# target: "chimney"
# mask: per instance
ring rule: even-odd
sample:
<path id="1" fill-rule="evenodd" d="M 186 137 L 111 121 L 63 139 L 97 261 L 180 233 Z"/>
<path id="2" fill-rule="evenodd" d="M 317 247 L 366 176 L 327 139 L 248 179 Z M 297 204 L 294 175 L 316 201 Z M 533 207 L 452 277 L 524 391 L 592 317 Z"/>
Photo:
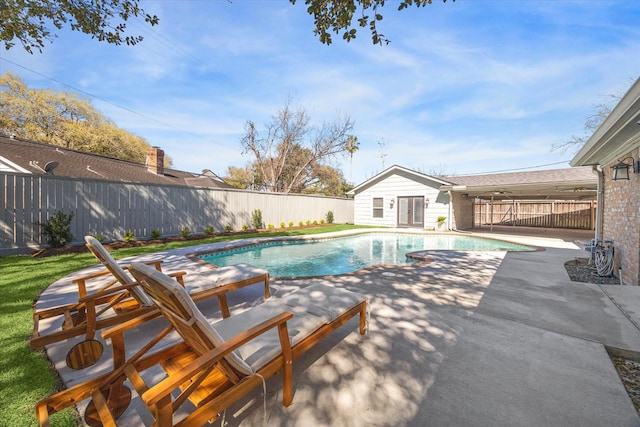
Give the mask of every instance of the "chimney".
<path id="1" fill-rule="evenodd" d="M 158 147 L 151 147 L 147 152 L 147 157 L 146 162 L 147 170 L 152 173 L 158 175 L 164 175 L 164 151 Z"/>

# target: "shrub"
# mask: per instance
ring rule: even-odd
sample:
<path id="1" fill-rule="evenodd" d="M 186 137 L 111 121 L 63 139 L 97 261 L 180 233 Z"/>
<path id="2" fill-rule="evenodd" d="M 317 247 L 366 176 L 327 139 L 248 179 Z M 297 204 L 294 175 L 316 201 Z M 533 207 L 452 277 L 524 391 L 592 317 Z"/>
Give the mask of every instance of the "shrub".
<path id="1" fill-rule="evenodd" d="M 268 224 L 267 228 L 269 229 L 273 229 L 275 228 L 273 224 Z"/>
<path id="2" fill-rule="evenodd" d="M 154 229 L 152 231 L 151 229 L 150 235 L 151 239 L 156 240 L 161 238 L 162 234 L 160 230 Z"/>
<path id="3" fill-rule="evenodd" d="M 334 215 L 332 211 L 328 211 L 326 214 L 326 222 L 330 224 L 332 224 L 334 221 Z"/>
<path id="4" fill-rule="evenodd" d="M 280 228 L 285 228 L 285 222 L 281 222 L 280 224 Z"/>
<path id="5" fill-rule="evenodd" d="M 93 236 L 98 242 L 102 243 L 104 241 L 105 237 L 103 235 L 99 234 L 94 234 Z"/>
<path id="6" fill-rule="evenodd" d="M 242 226 L 242 230 L 245 231 L 249 229 L 249 226 L 246 224 L 245 224 Z"/>
<path id="7" fill-rule="evenodd" d="M 299 221 L 298 225 L 301 227 L 305 225 L 304 224 L 303 221 Z"/>
<path id="8" fill-rule="evenodd" d="M 320 222 L 320 224 L 325 224 L 326 220 L 325 222 L 325 219 L 321 219 Z"/>
<path id="9" fill-rule="evenodd" d="M 251 217 L 252 215 L 251 222 L 252 226 L 256 229 L 258 229 L 262 228 L 263 221 L 262 218 L 262 213 L 260 209 L 257 209 L 252 212 Z"/>
<path id="10" fill-rule="evenodd" d="M 211 235 L 215 233 L 214 227 L 210 226 L 204 229 L 204 233 L 207 235 Z"/>
<path id="11" fill-rule="evenodd" d="M 313 225 L 317 225 L 318 223 L 318 221 L 317 220 L 313 220 Z"/>
<path id="12" fill-rule="evenodd" d="M 47 237 L 47 241 L 50 246 L 54 248 L 62 247 L 72 242 L 74 236 L 71 232 L 70 224 L 74 216 L 73 212 L 66 214 L 61 211 L 57 211 L 55 215 L 49 218 L 46 223 L 38 223 L 42 228 L 43 234 Z"/>
<path id="13" fill-rule="evenodd" d="M 290 228 L 294 226 L 294 222 L 293 221 L 289 221 L 288 226 Z"/>
<path id="14" fill-rule="evenodd" d="M 309 220 L 308 219 L 305 223 L 307 226 L 311 224 L 311 221 Z"/>
<path id="15" fill-rule="evenodd" d="M 233 230 L 233 226 L 229 225 L 228 225 L 224 227 L 224 230 L 227 232 L 232 232 Z"/>
<path id="16" fill-rule="evenodd" d="M 135 240 L 135 232 L 132 230 L 130 230 L 125 232 L 123 237 L 123 241 L 128 242 L 136 241 Z"/>
<path id="17" fill-rule="evenodd" d="M 185 238 L 189 236 L 191 233 L 190 229 L 186 226 L 182 228 L 180 232 L 181 236 Z"/>

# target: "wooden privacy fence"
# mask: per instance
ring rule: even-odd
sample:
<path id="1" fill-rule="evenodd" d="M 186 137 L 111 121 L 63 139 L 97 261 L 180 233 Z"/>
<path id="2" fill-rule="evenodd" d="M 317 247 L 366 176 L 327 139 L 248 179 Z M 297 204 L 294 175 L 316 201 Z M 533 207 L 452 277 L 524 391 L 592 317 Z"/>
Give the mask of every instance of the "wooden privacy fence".
<path id="1" fill-rule="evenodd" d="M 474 217 L 473 226 L 478 227 L 484 225 L 505 225 L 552 228 L 595 229 L 596 201 L 515 201 L 474 202 Z"/>
<path id="2" fill-rule="evenodd" d="M 42 235 L 39 223 L 45 222 L 58 211 L 73 212 L 74 217 L 71 225 L 75 243 L 82 244 L 84 234 L 102 234 L 106 240 L 121 240 L 126 231 L 133 231 L 137 239 L 149 239 L 152 230 L 158 230 L 165 236 L 179 235 L 183 227 L 188 227 L 192 233 L 202 233 L 206 227 L 212 227 L 219 232 L 228 226 L 237 231 L 246 225 L 251 227 L 252 212 L 257 209 L 261 210 L 264 225 L 272 224 L 279 228 L 281 221 L 288 225 L 291 221 L 297 226 L 300 221 L 319 221 L 325 218 L 328 211 L 333 211 L 335 223 L 353 223 L 353 200 L 309 195 L 295 195 L 200 187 L 175 186 L 55 177 L 24 174 L 0 174 L 0 256 L 31 251 L 46 245 L 46 236 Z"/>

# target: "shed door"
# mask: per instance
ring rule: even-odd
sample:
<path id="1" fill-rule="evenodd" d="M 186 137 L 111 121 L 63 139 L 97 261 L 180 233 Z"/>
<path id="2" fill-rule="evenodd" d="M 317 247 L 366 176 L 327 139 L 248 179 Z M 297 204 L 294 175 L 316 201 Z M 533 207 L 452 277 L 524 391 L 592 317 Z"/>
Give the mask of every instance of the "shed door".
<path id="1" fill-rule="evenodd" d="M 424 197 L 398 197 L 398 227 L 424 228 Z"/>

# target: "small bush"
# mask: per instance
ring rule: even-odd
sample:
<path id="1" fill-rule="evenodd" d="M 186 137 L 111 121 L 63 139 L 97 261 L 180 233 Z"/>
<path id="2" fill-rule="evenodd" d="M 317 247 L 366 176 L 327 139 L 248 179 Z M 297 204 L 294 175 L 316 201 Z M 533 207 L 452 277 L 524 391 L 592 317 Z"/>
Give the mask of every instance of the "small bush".
<path id="1" fill-rule="evenodd" d="M 334 215 L 332 211 L 328 211 L 326 214 L 326 222 L 330 224 L 332 224 L 334 221 Z"/>
<path id="2" fill-rule="evenodd" d="M 280 228 L 285 228 L 285 222 L 281 222 L 280 224 Z"/>
<path id="3" fill-rule="evenodd" d="M 308 220 L 304 223 L 308 226 L 312 223 L 310 222 L 312 221 Z"/>
<path id="4" fill-rule="evenodd" d="M 132 230 L 130 230 L 125 232 L 123 237 L 123 241 L 128 242 L 136 241 L 135 240 L 135 232 Z"/>
<path id="5" fill-rule="evenodd" d="M 257 209 L 252 212 L 251 224 L 255 229 L 259 229 L 263 227 L 262 213 L 260 209 Z"/>
<path id="6" fill-rule="evenodd" d="M 228 225 L 224 227 L 224 230 L 227 232 L 232 232 L 233 230 L 233 226 L 229 225 Z"/>
<path id="7" fill-rule="evenodd" d="M 288 226 L 290 228 L 294 226 L 294 222 L 293 221 L 289 221 Z"/>
<path id="8" fill-rule="evenodd" d="M 298 225 L 301 227 L 305 225 L 304 224 L 303 221 L 299 221 Z"/>
<path id="9" fill-rule="evenodd" d="M 151 229 L 150 236 L 152 240 L 155 240 L 159 239 L 162 237 L 162 233 L 160 230 L 154 229 L 152 231 Z"/>
<path id="10" fill-rule="evenodd" d="M 104 235 L 98 234 L 94 234 L 93 236 L 98 242 L 102 243 L 104 241 L 105 237 Z"/>
<path id="11" fill-rule="evenodd" d="M 66 214 L 61 211 L 57 211 L 55 215 L 49 218 L 46 223 L 38 223 L 42 228 L 42 232 L 47 238 L 48 244 L 53 248 L 57 248 L 62 247 L 72 242 L 74 236 L 71 232 L 70 224 L 74 216 L 73 212 Z"/>
<path id="12" fill-rule="evenodd" d="M 318 223 L 318 221 L 317 220 L 313 220 L 312 224 L 313 222 L 313 225 L 317 225 Z"/>
<path id="13" fill-rule="evenodd" d="M 273 229 L 275 228 L 273 224 L 268 224 L 267 228 L 269 229 Z"/>
<path id="14" fill-rule="evenodd" d="M 180 232 L 181 236 L 185 238 L 189 236 L 191 234 L 191 230 L 187 227 L 186 226 L 182 228 Z"/>
<path id="15" fill-rule="evenodd" d="M 246 224 L 245 224 L 242 226 L 242 230 L 245 231 L 249 229 L 249 226 Z"/>
<path id="16" fill-rule="evenodd" d="M 320 222 L 320 224 L 325 224 L 326 220 L 325 222 L 325 219 L 321 219 Z"/>
<path id="17" fill-rule="evenodd" d="M 211 235 L 214 234 L 215 230 L 214 227 L 210 226 L 204 229 L 204 233 L 207 235 Z"/>

